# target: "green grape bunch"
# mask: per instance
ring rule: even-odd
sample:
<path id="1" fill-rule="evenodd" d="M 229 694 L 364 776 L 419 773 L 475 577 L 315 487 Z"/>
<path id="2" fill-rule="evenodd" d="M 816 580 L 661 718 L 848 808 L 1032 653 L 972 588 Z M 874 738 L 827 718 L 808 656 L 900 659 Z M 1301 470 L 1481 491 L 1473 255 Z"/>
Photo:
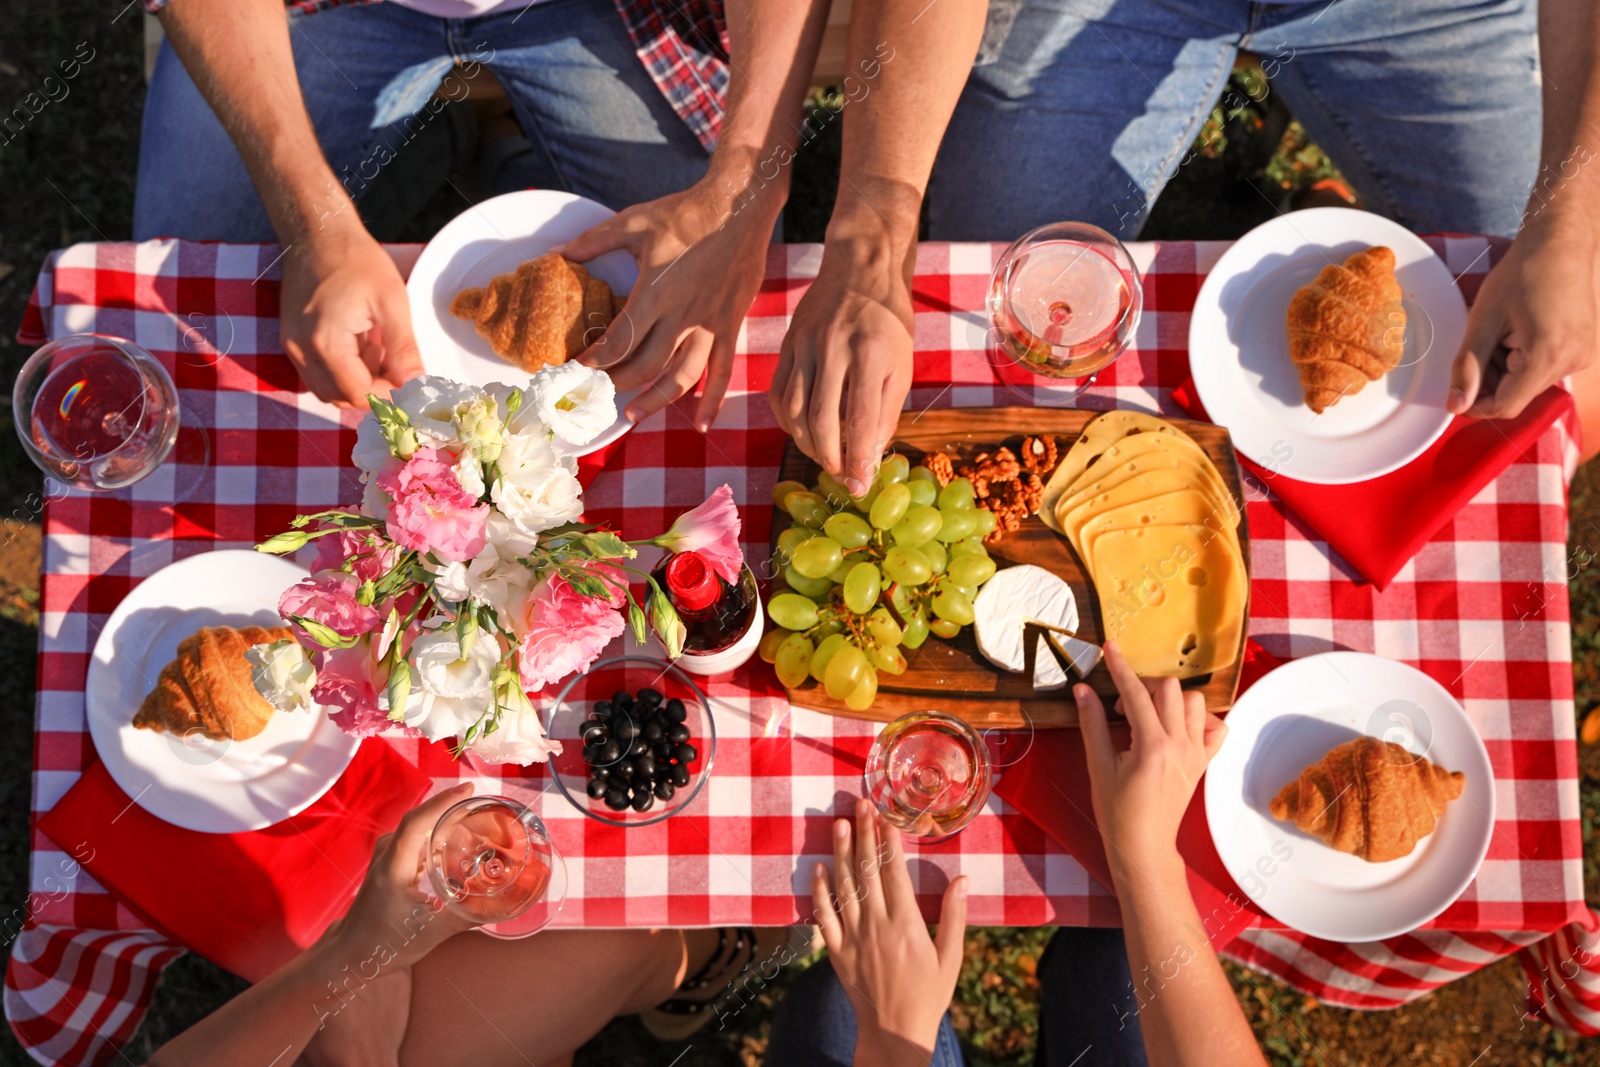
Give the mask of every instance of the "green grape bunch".
<path id="1" fill-rule="evenodd" d="M 930 635 L 950 639 L 973 622 L 976 591 L 997 571 L 983 540 L 995 527 L 995 515 L 976 506 L 973 485 L 959 477 L 941 489 L 930 470 L 912 467 L 904 455 L 892 454 L 885 458 L 866 496 L 855 499 L 825 471 L 813 486 L 783 480 L 773 488 L 773 500 L 792 522 L 779 536 L 772 566 L 788 589 L 772 595 L 766 608 L 774 626 L 760 641 L 759 656 L 775 667 L 782 684 L 793 689 L 814 678 L 831 697 L 858 711 L 867 710 L 876 698 L 880 671 L 899 676 L 907 669 L 905 650 L 919 648 Z"/>

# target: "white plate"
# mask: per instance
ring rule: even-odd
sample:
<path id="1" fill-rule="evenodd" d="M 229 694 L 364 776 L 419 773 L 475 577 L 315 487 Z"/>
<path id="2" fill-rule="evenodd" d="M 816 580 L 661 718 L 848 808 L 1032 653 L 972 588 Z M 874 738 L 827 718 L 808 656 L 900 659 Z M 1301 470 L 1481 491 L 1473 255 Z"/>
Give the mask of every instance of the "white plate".
<path id="1" fill-rule="evenodd" d="M 1483 741 L 1461 707 L 1439 683 L 1412 667 L 1363 652 L 1331 652 L 1287 662 L 1256 682 L 1227 713 L 1228 735 L 1206 773 L 1205 796 L 1210 831 L 1223 863 L 1243 891 L 1269 915 L 1298 931 L 1335 942 L 1369 942 L 1413 931 L 1452 904 L 1474 878 L 1486 854 L 1493 830 L 1495 807 L 1494 776 Z M 1269 804 L 1278 791 L 1334 746 L 1363 734 L 1391 741 L 1466 777 L 1463 794 L 1449 804 L 1436 827 L 1406 858 L 1374 864 L 1338 851 L 1270 815 Z"/>
<path id="2" fill-rule="evenodd" d="M 451 315 L 450 306 L 461 289 L 484 286 L 497 275 L 513 272 L 520 264 L 578 236 L 616 214 L 612 210 L 578 195 L 546 190 L 525 190 L 497 196 L 467 209 L 438 232 L 421 253 L 407 283 L 414 332 L 427 372 L 481 387 L 496 383 L 524 385 L 532 376 L 496 356 L 471 323 Z M 630 292 L 638 277 L 637 265 L 626 252 L 613 250 L 583 265 L 620 295 Z M 616 423 L 585 446 L 563 446 L 571 455 L 583 455 L 604 447 L 627 433 L 633 426 L 620 414 L 637 392 L 618 394 Z"/>
<path id="3" fill-rule="evenodd" d="M 361 741 L 336 727 L 321 710 L 274 714 L 263 732 L 248 740 L 213 742 L 197 732 L 187 737 L 132 727 L 131 719 L 182 641 L 204 626 L 283 625 L 275 607 L 282 592 L 305 576 L 305 571 L 285 559 L 247 550 L 225 550 L 204 553 L 169 565 L 144 580 L 117 606 L 99 635 L 88 670 L 85 695 L 88 725 L 97 751 L 114 781 L 143 808 L 169 823 L 200 832 L 229 833 L 262 829 L 300 812 L 321 797 L 344 772 Z"/>
<path id="4" fill-rule="evenodd" d="M 1343 484 L 1364 481 L 1400 468 L 1421 454 L 1443 433 L 1453 417 L 1445 410 L 1452 364 L 1464 335 L 1467 306 L 1447 267 L 1425 243 L 1398 224 L 1368 212 L 1338 207 L 1289 212 L 1256 228 L 1226 251 L 1207 277 L 1197 297 L 1189 334 L 1191 370 L 1198 395 L 1214 423 L 1227 427 L 1239 452 L 1271 472 L 1315 484 Z M 1329 264 L 1341 264 L 1350 254 L 1378 244 L 1393 249 L 1407 318 L 1405 351 L 1400 367 L 1316 415 L 1304 402 L 1298 371 L 1290 359 L 1285 319 L 1291 297 Z"/>

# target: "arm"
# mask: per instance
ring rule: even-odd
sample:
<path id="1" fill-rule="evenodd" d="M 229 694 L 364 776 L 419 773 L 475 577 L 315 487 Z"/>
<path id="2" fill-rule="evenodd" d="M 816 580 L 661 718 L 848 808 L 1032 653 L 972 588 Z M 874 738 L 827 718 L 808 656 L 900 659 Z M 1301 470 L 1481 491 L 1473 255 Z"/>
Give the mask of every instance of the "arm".
<path id="1" fill-rule="evenodd" d="M 1103 704 L 1087 685 L 1074 686 L 1086 748 L 1096 821 L 1106 841 L 1114 888 L 1121 908 L 1131 973 L 1153 974 L 1164 983 L 1140 1010 L 1140 1025 L 1149 1061 L 1158 1067 L 1204 1067 L 1211 1064 L 1266 1065 L 1212 947 L 1188 889 L 1184 866 L 1176 848 L 1177 828 L 1209 760 L 1221 745 L 1227 728 L 1206 710 L 1202 694 L 1182 691 L 1174 678 L 1139 680 L 1114 644 L 1107 642 L 1104 653 L 1133 736 L 1129 751 L 1116 753 L 1110 737 Z"/>
<path id="2" fill-rule="evenodd" d="M 836 974 L 854 1009 L 858 1033 L 854 1061 L 857 1067 L 928 1067 L 941 1020 L 953 995 L 963 956 L 967 880 L 964 875 L 951 882 L 944 895 L 937 936 L 930 939 L 910 881 L 899 832 L 883 822 L 868 799 L 857 801 L 854 832 L 848 819 L 834 821 L 834 875 L 837 891 L 831 893 L 827 868 L 819 862 L 813 872 L 814 913 Z"/>
<path id="3" fill-rule="evenodd" d="M 409 1006 L 409 968 L 439 944 L 468 926 L 450 913 L 431 908 L 419 885 L 425 847 L 433 826 L 447 807 L 471 794 L 471 782 L 432 797 L 406 814 L 392 834 L 379 838 L 365 881 L 345 917 L 333 925 L 314 946 L 159 1049 L 149 1062 L 150 1067 L 221 1067 L 243 1063 L 292 1063 L 314 1040 L 341 1039 L 338 1048 L 311 1049 L 346 1067 L 365 1062 L 392 1062 L 401 1042 Z M 347 1005 L 370 1019 L 386 1017 L 387 1029 L 356 1034 L 338 1024 Z M 386 1046 L 382 1054 L 370 1046 L 374 1040 Z"/>
<path id="4" fill-rule="evenodd" d="M 728 4 L 730 88 L 723 129 L 704 178 L 686 191 L 626 209 L 558 250 L 573 260 L 586 261 L 612 249 L 626 249 L 637 261 L 641 275 L 617 321 L 579 358 L 609 369 L 619 392 L 651 386 L 625 409 L 629 421 L 639 421 L 692 390 L 704 375 L 705 383 L 694 424 L 704 433 L 716 416 L 731 377 L 737 334 L 765 274 L 766 251 L 789 189 L 799 132 L 796 125 L 828 10 L 825 2 L 778 4 L 734 0 Z"/>
<path id="5" fill-rule="evenodd" d="M 320 398 L 365 406 L 367 392 L 385 393 L 423 370 L 411 328 L 404 284 L 392 261 L 364 229 L 353 203 L 324 158 L 300 92 L 283 4 L 278 0 L 173 0 L 159 15 L 174 50 L 238 149 L 284 250 L 280 299 L 284 348 L 308 386 Z"/>
<path id="6" fill-rule="evenodd" d="M 1591 364 L 1600 316 L 1600 270 L 1595 263 L 1600 234 L 1600 86 L 1594 63 L 1600 51 L 1600 10 L 1589 0 L 1543 0 L 1539 8 L 1539 36 L 1544 89 L 1541 166 L 1518 236 L 1504 259 L 1492 269 L 1470 311 L 1465 340 L 1454 366 L 1450 411 L 1494 418 L 1513 417 L 1549 386 Z"/>
<path id="7" fill-rule="evenodd" d="M 982 34 L 986 4 L 972 0 L 883 0 L 856 4 L 852 11 L 840 186 L 818 276 L 797 307 L 770 391 L 776 419 L 803 450 L 855 492 L 866 493 L 883 447 L 892 435 L 912 378 L 912 275 L 922 199 L 942 135 L 967 77 Z"/>

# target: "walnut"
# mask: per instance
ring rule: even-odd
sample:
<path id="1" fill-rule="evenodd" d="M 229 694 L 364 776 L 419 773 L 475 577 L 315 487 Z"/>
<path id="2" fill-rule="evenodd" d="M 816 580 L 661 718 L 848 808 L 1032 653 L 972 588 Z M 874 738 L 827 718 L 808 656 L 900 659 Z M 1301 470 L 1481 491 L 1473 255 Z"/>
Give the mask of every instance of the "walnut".
<path id="1" fill-rule="evenodd" d="M 1021 464 L 1023 470 L 1033 474 L 1046 475 L 1055 469 L 1059 459 L 1058 448 L 1053 436 L 1028 436 L 1023 441 Z"/>
<path id="2" fill-rule="evenodd" d="M 938 484 L 942 488 L 948 485 L 955 477 L 952 461 L 948 454 L 941 452 L 935 452 L 924 455 L 923 466 L 932 471 Z"/>

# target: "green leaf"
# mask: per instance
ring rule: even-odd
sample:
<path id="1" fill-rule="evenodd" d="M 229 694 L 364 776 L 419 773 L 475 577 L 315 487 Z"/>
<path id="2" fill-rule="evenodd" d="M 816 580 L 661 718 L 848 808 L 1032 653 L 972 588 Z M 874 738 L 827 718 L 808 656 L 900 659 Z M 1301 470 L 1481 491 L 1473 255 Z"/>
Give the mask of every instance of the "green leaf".
<path id="1" fill-rule="evenodd" d="M 626 558 L 631 559 L 637 557 L 637 551 L 615 533 L 608 530 L 598 530 L 582 537 L 581 542 L 594 558 L 603 559 Z"/>

